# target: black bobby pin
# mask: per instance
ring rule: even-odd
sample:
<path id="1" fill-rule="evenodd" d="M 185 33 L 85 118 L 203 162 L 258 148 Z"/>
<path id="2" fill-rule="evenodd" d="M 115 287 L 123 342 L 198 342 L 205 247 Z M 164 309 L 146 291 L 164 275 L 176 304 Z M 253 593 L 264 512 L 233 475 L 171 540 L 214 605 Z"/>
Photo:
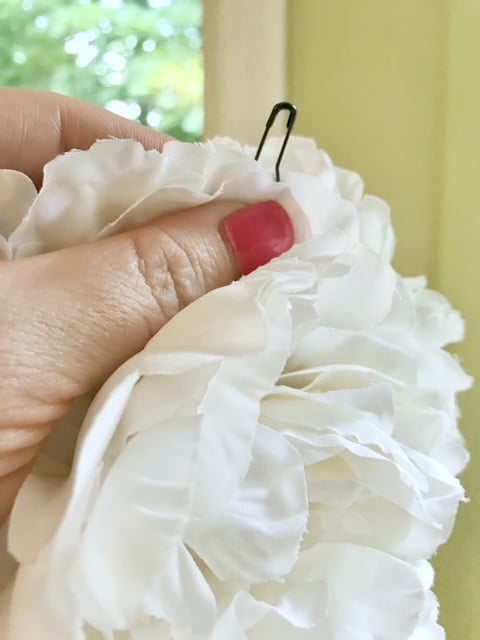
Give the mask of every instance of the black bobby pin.
<path id="1" fill-rule="evenodd" d="M 279 113 L 284 110 L 288 111 L 289 113 L 288 119 L 286 125 L 286 132 L 275 166 L 275 178 L 278 183 L 280 180 L 280 166 L 290 134 L 294 126 L 297 114 L 297 109 L 293 104 L 283 101 L 274 105 L 266 123 L 265 130 L 262 137 L 255 156 L 255 160 L 258 160 L 260 156 L 268 134 L 276 119 Z"/>

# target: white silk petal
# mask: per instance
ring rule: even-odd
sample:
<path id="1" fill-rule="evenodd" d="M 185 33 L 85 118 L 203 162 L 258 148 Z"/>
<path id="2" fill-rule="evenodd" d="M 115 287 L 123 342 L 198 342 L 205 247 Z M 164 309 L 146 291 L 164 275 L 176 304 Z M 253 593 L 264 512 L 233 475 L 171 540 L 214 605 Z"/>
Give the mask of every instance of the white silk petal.
<path id="1" fill-rule="evenodd" d="M 301 458 L 295 449 L 277 433 L 259 425 L 252 449 L 252 461 L 247 475 L 226 506 L 216 517 L 198 517 L 190 522 L 185 540 L 211 568 L 221 581 L 256 583 L 279 579 L 291 570 L 297 558 L 300 544 L 307 523 L 308 509 L 304 471 Z"/>
<path id="2" fill-rule="evenodd" d="M 458 475 L 464 468 L 468 462 L 469 456 L 465 446 L 464 438 L 458 429 L 456 416 L 450 415 L 446 412 L 431 406 L 426 399 L 418 395 L 413 401 L 409 401 L 397 407 L 396 437 L 411 449 L 427 454 L 444 466 L 454 475 Z"/>
<path id="3" fill-rule="evenodd" d="M 465 324 L 458 311 L 454 310 L 444 296 L 437 292 L 426 288 L 426 278 L 414 278 L 404 279 L 405 284 L 412 298 L 416 311 L 416 336 L 422 343 L 432 347 L 440 347 L 463 340 L 465 331 Z"/>
<path id="4" fill-rule="evenodd" d="M 212 381 L 199 407 L 199 411 L 206 417 L 199 449 L 199 470 L 195 493 L 194 515 L 206 514 L 219 504 L 215 497 L 227 498 L 247 472 L 251 461 L 251 453 L 240 462 L 239 456 L 241 451 L 248 451 L 244 445 L 247 438 L 250 447 L 253 441 L 260 408 L 259 404 L 262 397 L 267 393 L 278 377 L 285 363 L 289 349 L 291 325 L 286 300 L 272 291 L 263 302 L 263 311 L 270 330 L 265 351 L 253 356 L 224 360 L 218 375 Z M 234 482 L 229 481 L 233 471 L 232 462 L 235 458 L 238 462 Z M 216 473 L 212 473 L 212 458 L 216 463 Z"/>
<path id="5" fill-rule="evenodd" d="M 341 198 L 337 191 L 329 189 L 324 183 L 315 177 L 297 173 L 290 173 L 285 175 L 284 180 L 309 220 L 311 232 L 320 235 L 332 229 L 341 229 L 348 235 L 352 243 L 358 241 L 359 235 L 358 217 L 357 212 L 353 204 Z"/>
<path id="6" fill-rule="evenodd" d="M 336 180 L 340 192 L 342 196 L 356 205 L 358 205 L 364 195 L 364 181 L 357 173 L 343 168 L 335 167 Z"/>
<path id="7" fill-rule="evenodd" d="M 389 266 L 381 262 L 375 254 L 369 252 L 359 245 L 353 249 L 350 255 L 340 256 L 333 264 L 331 268 L 320 282 L 316 295 L 315 308 L 317 312 L 319 324 L 337 328 L 349 328 L 362 329 L 375 325 L 385 317 L 390 309 L 395 280 L 395 274 Z M 331 304 L 335 300 L 336 304 Z"/>
<path id="8" fill-rule="evenodd" d="M 57 541 L 63 537 L 67 540 L 75 529 L 80 526 L 89 492 L 94 487 L 98 477 L 103 454 L 113 434 L 128 400 L 129 394 L 140 376 L 131 361 L 114 373 L 92 404 L 86 418 L 78 444 L 77 452 L 71 476 L 67 482 L 59 484 L 41 476 L 32 475 L 27 478 L 17 499 L 10 518 L 9 534 L 9 549 L 16 558 L 23 562 L 33 562 L 42 549 L 49 541 L 53 534 Z M 32 530 L 36 531 L 36 537 L 29 535 Z M 44 495 L 39 501 L 39 493 Z"/>
<path id="9" fill-rule="evenodd" d="M 421 569 L 376 550 L 354 545 L 326 544 L 316 546 L 302 553 L 297 564 L 284 585 L 277 585 L 271 588 L 257 589 L 255 596 L 271 603 L 271 612 L 248 633 L 249 640 L 314 640 L 320 637 L 329 640 L 369 640 L 376 637 L 403 640 L 413 632 L 422 616 L 427 592 L 420 575 Z M 299 596 L 298 586 L 311 585 L 304 599 Z M 243 624 L 248 621 L 248 612 L 243 612 Z M 404 604 L 398 608 L 399 600 Z"/>
<path id="10" fill-rule="evenodd" d="M 85 618 L 91 625 L 100 628 L 129 628 L 139 616 L 145 615 L 145 600 L 155 592 L 155 577 L 162 574 L 182 543 L 183 532 L 191 508 L 193 471 L 196 455 L 198 436 L 202 420 L 198 417 L 161 423 L 137 434 L 128 441 L 121 454 L 109 468 L 83 533 L 72 578 Z M 155 596 L 161 599 L 162 592 Z"/>
<path id="11" fill-rule="evenodd" d="M 114 640 L 150 640 L 153 638 L 156 640 L 172 640 L 172 635 L 168 623 L 152 619 L 147 619 L 135 625 L 135 626 L 128 635 L 123 636 L 117 632 Z"/>
<path id="12" fill-rule="evenodd" d="M 61 591 L 61 607 L 58 606 L 58 600 L 53 597 L 45 582 L 45 576 L 49 571 L 49 559 L 47 555 L 33 565 L 21 565 L 18 571 L 10 600 L 10 605 L 7 614 L 8 618 L 6 640 L 25 640 L 25 638 L 35 638 L 35 640 L 86 640 L 80 620 L 74 614 L 72 603 L 72 594 L 63 587 Z"/>
<path id="13" fill-rule="evenodd" d="M 392 225 L 391 226 L 390 210 L 387 204 L 382 200 L 374 196 L 367 195 L 362 198 L 357 207 L 360 225 L 360 241 L 367 247 L 384 258 L 387 262 L 391 262 L 395 249 L 395 237 Z"/>
<path id="14" fill-rule="evenodd" d="M 364 334 L 343 329 L 331 328 L 319 326 L 308 332 L 303 332 L 297 343 L 296 348 L 289 359 L 284 377 L 296 372 L 298 376 L 307 370 L 311 379 L 329 367 L 335 366 L 346 370 L 355 367 L 369 371 L 373 375 L 377 376 L 381 375 L 393 385 L 396 381 L 399 385 L 414 384 L 416 379 L 416 362 L 406 353 L 396 345 L 382 340 L 381 336 Z"/>

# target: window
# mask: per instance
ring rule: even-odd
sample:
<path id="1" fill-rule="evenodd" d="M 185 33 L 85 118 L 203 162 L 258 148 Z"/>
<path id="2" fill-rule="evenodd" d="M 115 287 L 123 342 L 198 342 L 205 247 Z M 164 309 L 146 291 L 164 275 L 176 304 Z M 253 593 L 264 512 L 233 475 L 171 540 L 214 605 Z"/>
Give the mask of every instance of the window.
<path id="1" fill-rule="evenodd" d="M 0 85 L 52 90 L 99 104 L 125 117 L 136 120 L 187 141 L 199 140 L 203 133 L 203 109 L 202 0 L 55 0 L 0 0 Z"/>

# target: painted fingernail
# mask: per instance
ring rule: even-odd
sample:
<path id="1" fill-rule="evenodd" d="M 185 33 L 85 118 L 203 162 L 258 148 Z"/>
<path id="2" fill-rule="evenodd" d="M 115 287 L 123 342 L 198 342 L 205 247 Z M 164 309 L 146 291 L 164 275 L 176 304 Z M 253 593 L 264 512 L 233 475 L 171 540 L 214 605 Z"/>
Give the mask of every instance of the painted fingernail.
<path id="1" fill-rule="evenodd" d="M 239 268 L 244 276 L 290 249 L 294 245 L 295 237 L 293 224 L 288 214 L 282 206 L 274 201 L 265 201 L 235 211 L 224 220 L 224 229 L 234 251 Z"/>

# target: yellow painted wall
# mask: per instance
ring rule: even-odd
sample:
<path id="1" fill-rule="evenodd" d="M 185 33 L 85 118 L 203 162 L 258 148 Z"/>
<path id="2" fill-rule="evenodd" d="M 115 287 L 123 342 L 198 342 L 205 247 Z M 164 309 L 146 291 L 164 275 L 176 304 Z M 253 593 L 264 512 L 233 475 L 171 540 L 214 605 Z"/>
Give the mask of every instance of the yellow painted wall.
<path id="1" fill-rule="evenodd" d="M 468 371 L 480 380 L 480 164 L 480 0 L 288 0 L 288 95 L 299 107 L 298 133 L 312 136 L 331 153 L 336 163 L 358 171 L 366 178 L 368 191 L 382 196 L 392 205 L 398 240 L 396 266 L 405 276 L 426 272 L 433 287 L 442 290 L 467 319 L 467 340 L 456 349 Z M 472 454 L 472 462 L 463 479 L 472 502 L 461 509 L 454 535 L 435 561 L 437 572 L 436 591 L 441 601 L 441 621 L 447 631 L 447 640 L 479 640 L 480 631 L 480 394 L 477 389 L 466 394 L 461 402 L 463 413 L 462 427 Z"/>

